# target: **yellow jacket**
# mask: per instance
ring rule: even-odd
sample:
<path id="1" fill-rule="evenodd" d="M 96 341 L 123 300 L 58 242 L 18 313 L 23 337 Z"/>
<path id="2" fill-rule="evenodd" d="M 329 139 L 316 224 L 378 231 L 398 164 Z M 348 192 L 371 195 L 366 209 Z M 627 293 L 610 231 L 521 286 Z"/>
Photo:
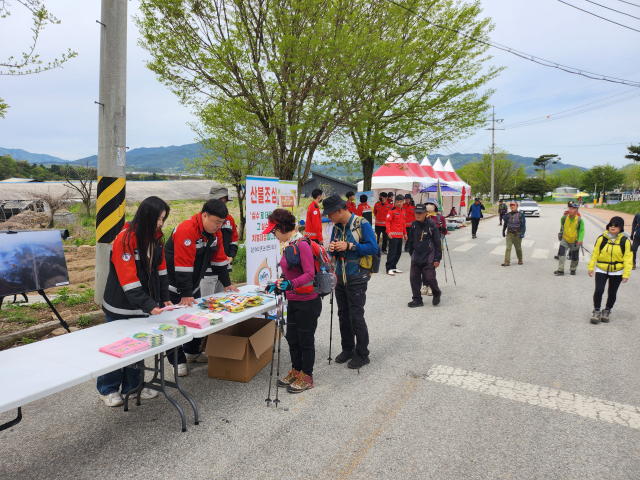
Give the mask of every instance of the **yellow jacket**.
<path id="1" fill-rule="evenodd" d="M 622 276 L 624 278 L 629 278 L 633 263 L 633 254 L 631 248 L 631 243 L 627 237 L 626 241 L 624 256 L 620 244 L 624 236 L 622 233 L 618 234 L 613 244 L 608 231 L 605 231 L 604 234 L 597 239 L 588 267 L 589 271 L 594 270 L 595 266 L 604 271 L 609 272 L 616 272 L 624 269 Z"/>

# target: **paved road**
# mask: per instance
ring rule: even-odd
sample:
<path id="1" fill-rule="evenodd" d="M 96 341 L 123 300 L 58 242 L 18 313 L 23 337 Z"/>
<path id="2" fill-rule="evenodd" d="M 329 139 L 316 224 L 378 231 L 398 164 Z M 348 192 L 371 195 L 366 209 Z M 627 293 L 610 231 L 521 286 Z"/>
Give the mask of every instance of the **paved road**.
<path id="1" fill-rule="evenodd" d="M 593 284 L 581 259 L 577 276 L 554 277 L 558 219 L 562 207 L 543 206 L 541 219 L 528 219 L 524 266 L 501 267 L 503 256 L 491 253 L 503 243 L 496 218 L 481 222 L 477 240 L 470 240 L 470 228 L 455 232 L 448 238 L 458 286 L 445 282 L 442 268 L 438 273 L 444 292 L 441 306 L 409 309 L 408 258 L 404 254 L 399 265 L 406 273 L 392 277 L 377 275 L 370 284 L 367 307 L 371 341 L 371 363 L 358 374 L 342 365 L 328 365 L 329 308 L 326 299 L 317 335 L 316 389 L 295 397 L 285 394 L 279 410 L 264 407 L 268 371 L 264 371 L 248 384 L 228 383 L 206 378 L 206 365 L 193 366 L 184 382 L 199 404 L 204 422 L 181 434 L 175 414 L 164 400 L 153 400 L 127 413 L 105 407 L 98 399 L 92 382 L 28 405 L 23 423 L 0 436 L 0 479 L 89 479 L 112 476 L 121 479 L 156 478 L 264 478 L 531 479 L 636 479 L 640 477 L 639 319 L 637 312 L 639 276 L 622 285 L 610 325 L 589 325 Z M 589 217 L 586 221 L 586 245 L 592 245 L 604 224 Z"/>

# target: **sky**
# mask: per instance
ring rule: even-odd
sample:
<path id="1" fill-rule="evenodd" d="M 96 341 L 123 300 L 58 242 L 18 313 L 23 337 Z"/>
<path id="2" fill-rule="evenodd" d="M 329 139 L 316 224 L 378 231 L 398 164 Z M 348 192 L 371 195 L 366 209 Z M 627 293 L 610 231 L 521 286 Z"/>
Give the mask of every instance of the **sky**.
<path id="1" fill-rule="evenodd" d="M 497 49 L 490 49 L 491 63 L 507 69 L 488 85 L 496 91 L 490 101 L 495 106 L 496 118 L 504 120 L 495 138 L 496 146 L 517 155 L 535 157 L 545 154 L 558 154 L 564 163 L 588 167 L 608 162 L 619 167 L 629 162 L 624 159 L 627 144 L 640 143 L 640 97 L 626 99 L 640 93 L 640 89 L 586 78 L 541 66 Z M 96 154 L 98 141 L 98 101 L 100 26 L 100 0 L 60 0 L 47 3 L 51 12 L 63 21 L 60 25 L 47 27 L 40 37 L 38 52 L 43 60 L 55 58 L 70 48 L 78 52 L 78 57 L 68 62 L 64 68 L 29 76 L 0 76 L 0 97 L 11 106 L 5 119 L 0 119 L 0 147 L 21 149 L 72 160 Z M 495 27 L 491 37 L 493 41 L 542 58 L 597 73 L 640 81 L 640 33 L 589 15 L 555 0 L 482 0 L 483 16 L 492 17 Z M 127 87 L 127 143 L 130 148 L 180 145 L 195 142 L 195 135 L 187 124 L 195 119 L 143 64 L 149 57 L 138 44 L 138 31 L 130 18 L 128 30 Z M 30 38 L 30 16 L 17 2 L 12 2 L 12 16 L 0 21 L 0 58 L 18 54 L 28 46 Z M 436 152 L 416 152 L 418 158 L 425 154 L 457 152 L 466 153 L 481 152 L 490 147 L 491 132 L 480 129 L 472 135 Z M 571 4 L 640 31 L 640 20 L 610 11 L 583 0 L 566 0 Z M 623 100 L 619 103 L 556 121 L 550 121 L 557 113 L 614 96 L 610 101 Z M 640 8 L 617 0 L 597 0 L 600 4 L 640 17 Z M 509 125 L 537 118 L 546 119 L 540 125 L 508 129 Z M 128 2 L 130 16 L 137 14 L 137 0 Z"/>

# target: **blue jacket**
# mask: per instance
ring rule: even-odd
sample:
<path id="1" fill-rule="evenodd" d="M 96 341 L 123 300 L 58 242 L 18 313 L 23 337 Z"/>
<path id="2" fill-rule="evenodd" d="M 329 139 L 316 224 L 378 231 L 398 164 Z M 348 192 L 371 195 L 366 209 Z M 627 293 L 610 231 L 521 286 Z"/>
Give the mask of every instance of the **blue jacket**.
<path id="1" fill-rule="evenodd" d="M 640 213 L 635 215 L 632 224 L 631 232 L 630 235 L 632 240 L 634 239 L 636 235 L 640 233 Z"/>
<path id="2" fill-rule="evenodd" d="M 352 214 L 350 219 L 344 227 L 342 224 L 335 224 L 332 232 L 331 241 L 346 241 L 356 245 L 355 252 L 347 250 L 345 256 L 346 276 L 358 276 L 360 273 L 358 259 L 364 256 L 378 254 L 378 244 L 372 226 L 367 220 L 363 218 L 361 223 L 362 237 L 358 243 L 355 238 L 352 230 L 353 222 L 356 216 Z M 336 273 L 339 279 L 342 274 L 342 260 L 336 260 Z M 328 252 L 333 256 L 333 252 Z"/>
<path id="3" fill-rule="evenodd" d="M 480 203 L 477 205 L 473 202 L 470 206 L 470 211 L 469 216 L 472 218 L 482 218 L 483 216 L 481 210 L 485 210 L 485 206 Z"/>

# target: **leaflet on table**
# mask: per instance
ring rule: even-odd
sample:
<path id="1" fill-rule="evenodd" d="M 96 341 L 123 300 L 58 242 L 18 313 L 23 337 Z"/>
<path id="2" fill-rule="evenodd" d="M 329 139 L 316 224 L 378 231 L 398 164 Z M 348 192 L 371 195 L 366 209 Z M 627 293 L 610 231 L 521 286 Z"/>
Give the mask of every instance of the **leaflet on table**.
<path id="1" fill-rule="evenodd" d="M 203 299 L 199 306 L 203 309 L 218 312 L 226 311 L 231 313 L 235 313 L 243 311 L 246 308 L 256 307 L 262 305 L 265 299 L 259 295 L 231 294 L 224 297 L 210 297 Z"/>
<path id="2" fill-rule="evenodd" d="M 177 309 L 186 308 L 186 305 L 169 305 L 162 308 L 160 309 L 163 311 L 171 311 Z"/>
<path id="3" fill-rule="evenodd" d="M 141 332 L 133 335 L 132 337 L 136 340 L 144 341 L 149 344 L 150 348 L 153 348 L 162 345 L 164 342 L 164 336 L 161 334 L 152 334 Z"/>
<path id="4" fill-rule="evenodd" d="M 162 334 L 173 338 L 177 338 L 183 336 L 187 334 L 186 327 L 183 325 L 173 326 L 165 324 L 162 324 L 157 326 L 153 327 L 152 332 L 155 334 Z"/>
<path id="5" fill-rule="evenodd" d="M 150 347 L 148 343 L 127 337 L 123 339 L 102 347 L 98 351 L 120 358 L 123 358 L 148 350 Z"/>
<path id="6" fill-rule="evenodd" d="M 214 313 L 214 314 L 193 315 L 189 314 L 185 314 L 177 318 L 177 320 L 180 325 L 184 325 L 193 328 L 201 329 L 222 322 L 222 316 Z"/>

